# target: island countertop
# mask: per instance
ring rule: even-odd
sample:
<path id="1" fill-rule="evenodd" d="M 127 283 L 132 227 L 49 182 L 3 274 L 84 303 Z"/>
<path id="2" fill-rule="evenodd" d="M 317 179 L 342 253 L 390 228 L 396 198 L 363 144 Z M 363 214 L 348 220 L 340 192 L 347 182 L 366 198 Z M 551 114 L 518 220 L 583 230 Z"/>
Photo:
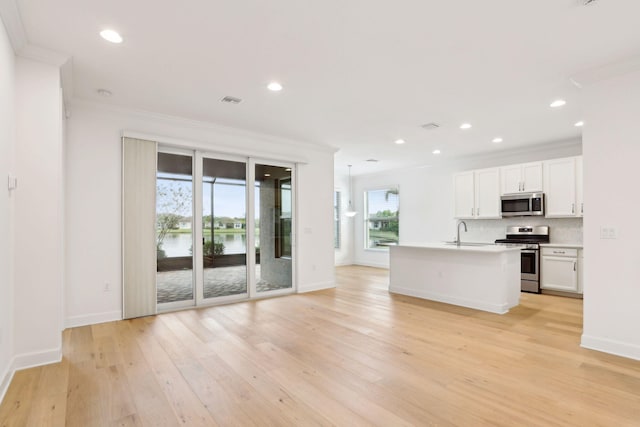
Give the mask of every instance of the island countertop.
<path id="1" fill-rule="evenodd" d="M 393 245 L 396 247 L 401 247 L 427 249 L 459 251 L 483 252 L 492 253 L 500 253 L 512 251 L 520 251 L 521 247 L 509 247 L 505 245 L 497 245 L 492 243 L 476 242 L 462 242 L 460 246 L 458 246 L 454 243 L 440 242 L 430 242 L 426 243 L 404 243 L 397 245 Z"/>

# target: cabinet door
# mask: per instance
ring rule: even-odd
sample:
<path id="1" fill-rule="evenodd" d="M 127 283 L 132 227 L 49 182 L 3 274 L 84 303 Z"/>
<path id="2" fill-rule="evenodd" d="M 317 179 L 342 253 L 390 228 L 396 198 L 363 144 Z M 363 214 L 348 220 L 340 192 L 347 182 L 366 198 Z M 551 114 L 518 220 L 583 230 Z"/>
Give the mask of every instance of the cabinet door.
<path id="1" fill-rule="evenodd" d="M 546 289 L 573 292 L 578 292 L 577 269 L 577 257 L 565 257 L 543 256 L 541 270 L 541 288 Z"/>
<path id="2" fill-rule="evenodd" d="M 543 191 L 543 182 L 542 163 L 537 162 L 535 163 L 530 163 L 522 165 L 522 178 L 523 182 L 522 191 L 526 192 L 530 192 Z"/>
<path id="3" fill-rule="evenodd" d="M 454 189 L 455 197 L 454 204 L 455 202 L 454 213 L 456 218 L 473 218 L 475 213 L 474 188 L 474 172 L 470 171 L 454 175 Z"/>
<path id="4" fill-rule="evenodd" d="M 500 169 L 500 174 L 502 178 L 502 194 L 511 194 L 521 192 L 522 186 L 522 169 L 521 165 L 510 165 L 512 166 L 507 166 Z"/>
<path id="5" fill-rule="evenodd" d="M 544 162 L 544 182 L 546 202 L 546 217 L 569 217 L 576 216 L 576 183 L 575 158 L 567 158 L 548 161 Z"/>
<path id="6" fill-rule="evenodd" d="M 576 159 L 576 213 L 577 216 L 582 217 L 584 213 L 583 187 L 583 157 L 579 155 Z"/>
<path id="7" fill-rule="evenodd" d="M 475 171 L 475 196 L 476 218 L 501 218 L 499 168 L 487 169 Z"/>

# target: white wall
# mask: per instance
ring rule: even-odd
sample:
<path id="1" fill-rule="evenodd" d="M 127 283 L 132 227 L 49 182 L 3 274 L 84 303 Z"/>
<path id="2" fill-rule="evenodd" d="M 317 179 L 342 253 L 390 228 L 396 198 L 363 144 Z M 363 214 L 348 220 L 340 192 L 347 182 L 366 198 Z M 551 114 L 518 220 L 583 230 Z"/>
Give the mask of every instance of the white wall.
<path id="1" fill-rule="evenodd" d="M 585 86 L 583 93 L 585 109 L 585 125 L 583 137 L 585 183 L 585 209 L 588 214 L 584 220 L 585 259 L 584 264 L 585 277 L 584 286 L 584 323 L 582 346 L 590 348 L 640 359 L 640 288 L 637 267 L 640 263 L 638 213 L 640 207 L 638 185 L 638 160 L 640 156 L 640 141 L 638 137 L 637 123 L 640 116 L 640 71 Z M 600 239 L 600 227 L 616 227 L 619 237 L 614 240 Z"/>
<path id="2" fill-rule="evenodd" d="M 397 170 L 374 174 L 358 176 L 354 178 L 354 201 L 358 213 L 354 222 L 354 264 L 388 268 L 389 262 L 387 250 L 364 249 L 364 190 L 396 185 L 399 189 L 400 211 L 400 243 L 452 240 L 455 235 L 456 222 L 453 216 L 453 174 L 461 171 L 572 156 L 581 154 L 581 143 L 579 139 L 559 141 L 519 151 L 506 151 L 493 154 L 466 158 L 436 166 Z M 479 241 L 486 239 L 502 230 L 509 224 L 509 220 L 495 220 L 492 224 L 482 221 L 467 221 L 468 225 L 475 231 L 475 238 Z M 574 222 L 566 223 L 569 227 L 581 229 L 581 225 Z M 554 221 L 557 227 L 559 221 Z"/>
<path id="3" fill-rule="evenodd" d="M 64 258 L 62 159 L 63 152 L 60 77 L 58 67 L 18 57 L 16 61 L 16 127 L 15 172 L 20 183 L 15 193 L 15 237 L 14 254 L 15 258 L 14 337 L 17 368 L 57 361 L 61 358 L 61 346 Z"/>
<path id="4" fill-rule="evenodd" d="M 3 24 L 0 20 L 0 185 L 0 347 L 0 401 L 8 384 L 11 373 L 11 366 L 14 353 L 13 342 L 13 307 L 14 291 L 13 268 L 13 231 L 14 227 L 12 218 L 13 202 L 13 194 L 8 191 L 4 181 L 14 167 L 15 132 L 14 123 L 15 119 L 14 104 L 14 77 L 15 57 Z"/>
<path id="5" fill-rule="evenodd" d="M 66 178 L 66 237 L 67 245 L 66 268 L 67 283 L 66 296 L 66 325 L 73 326 L 121 318 L 121 131 L 126 130 L 159 137 L 160 142 L 172 142 L 176 145 L 186 145 L 215 152 L 251 155 L 267 159 L 302 162 L 297 168 L 298 192 L 298 289 L 302 291 L 334 286 L 332 226 L 333 150 L 300 143 L 291 143 L 232 129 L 158 115 L 119 110 L 74 101 L 70 106 L 71 115 L 67 123 Z M 111 283 L 111 292 L 103 292 L 105 282 Z"/>

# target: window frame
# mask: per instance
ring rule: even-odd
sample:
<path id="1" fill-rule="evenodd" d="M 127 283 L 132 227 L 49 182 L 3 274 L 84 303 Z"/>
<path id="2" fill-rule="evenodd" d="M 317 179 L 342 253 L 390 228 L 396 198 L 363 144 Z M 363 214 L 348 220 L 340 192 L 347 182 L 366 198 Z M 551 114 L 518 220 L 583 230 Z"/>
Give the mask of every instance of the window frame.
<path id="1" fill-rule="evenodd" d="M 388 252 L 388 246 L 373 247 L 369 247 L 369 221 L 370 223 L 369 214 L 369 193 L 377 191 L 396 191 L 397 195 L 397 218 L 398 224 L 397 241 L 395 244 L 400 244 L 400 231 L 399 233 L 400 225 L 400 186 L 397 184 L 389 184 L 391 185 L 386 185 L 364 188 L 363 191 L 363 237 L 363 246 L 365 251 L 382 252 Z"/>

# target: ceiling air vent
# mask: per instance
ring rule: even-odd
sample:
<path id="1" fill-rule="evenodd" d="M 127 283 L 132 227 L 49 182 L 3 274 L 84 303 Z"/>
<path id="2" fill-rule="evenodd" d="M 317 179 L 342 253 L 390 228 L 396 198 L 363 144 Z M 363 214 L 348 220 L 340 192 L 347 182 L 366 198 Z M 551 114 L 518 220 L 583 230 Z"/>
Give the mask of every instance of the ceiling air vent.
<path id="1" fill-rule="evenodd" d="M 375 163 L 379 161 L 378 159 L 371 158 L 366 160 L 368 162 Z"/>
<path id="2" fill-rule="evenodd" d="M 242 99 L 230 96 L 226 96 L 220 100 L 222 101 L 220 102 L 234 104 L 238 104 L 242 102 Z"/>
<path id="3" fill-rule="evenodd" d="M 440 126 L 439 124 L 432 122 L 422 125 L 421 127 L 426 130 L 434 130 L 439 128 Z"/>

